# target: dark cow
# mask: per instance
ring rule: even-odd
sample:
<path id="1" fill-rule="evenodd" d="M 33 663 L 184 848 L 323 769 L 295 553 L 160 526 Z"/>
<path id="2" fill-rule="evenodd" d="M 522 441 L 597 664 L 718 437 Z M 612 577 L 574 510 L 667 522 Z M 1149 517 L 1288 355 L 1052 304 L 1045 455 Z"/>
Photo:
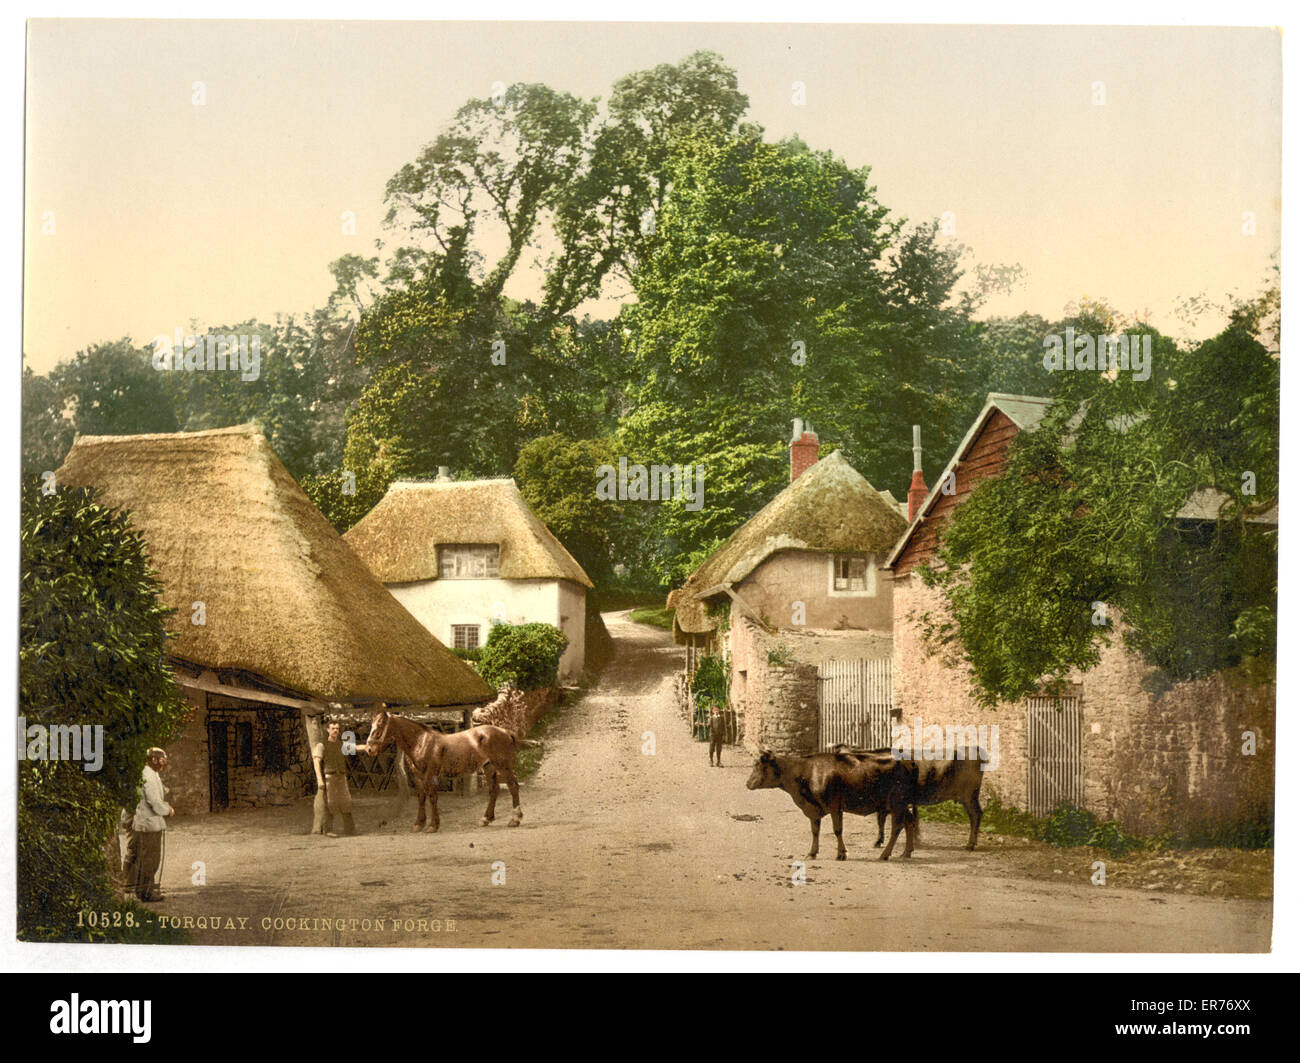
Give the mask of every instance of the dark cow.
<path id="1" fill-rule="evenodd" d="M 917 770 L 916 802 L 917 806 L 936 804 L 951 800 L 960 803 L 967 812 L 970 829 L 967 851 L 973 851 L 976 847 L 982 812 L 979 796 L 984 774 L 980 751 L 976 749 L 971 757 L 965 758 L 935 760 L 922 758 L 919 762 L 904 758 L 908 763 L 915 763 Z M 854 753 L 869 753 L 873 755 L 893 755 L 890 748 L 867 751 L 857 750 L 841 745 L 833 747 L 835 752 Z M 878 829 L 877 848 L 883 844 L 886 810 L 877 812 Z"/>
<path id="2" fill-rule="evenodd" d="M 710 765 L 714 767 L 716 755 L 716 766 L 722 766 L 721 759 L 726 730 L 726 720 L 719 706 L 713 705 L 708 719 L 709 731 L 709 753 Z"/>
<path id="3" fill-rule="evenodd" d="M 888 861 L 900 831 L 905 825 L 907 834 L 904 858 L 912 855 L 916 830 L 915 789 L 917 771 L 915 764 L 894 759 L 891 755 L 839 751 L 801 756 L 779 756 L 763 748 L 747 782 L 747 789 L 779 788 L 787 792 L 811 822 L 812 844 L 808 859 L 817 858 L 821 820 L 829 813 L 838 845 L 837 860 L 847 859 L 841 830 L 843 812 L 865 816 L 878 811 L 892 814 L 893 828 L 889 842 L 879 859 Z"/>

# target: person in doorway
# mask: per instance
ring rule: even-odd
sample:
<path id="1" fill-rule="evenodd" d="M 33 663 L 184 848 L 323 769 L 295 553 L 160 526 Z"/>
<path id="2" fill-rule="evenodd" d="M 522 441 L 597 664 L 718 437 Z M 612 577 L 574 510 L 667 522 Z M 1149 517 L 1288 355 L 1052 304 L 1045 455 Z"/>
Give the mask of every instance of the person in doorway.
<path id="1" fill-rule="evenodd" d="M 157 879 L 161 865 L 166 827 L 166 819 L 174 815 L 174 808 L 167 802 L 161 775 L 167 764 L 167 754 L 162 748 L 155 747 L 148 749 L 146 765 L 143 770 L 141 798 L 132 821 L 132 829 L 135 834 L 131 884 L 137 897 L 146 902 L 158 902 L 164 898 Z"/>
<path id="2" fill-rule="evenodd" d="M 352 811 L 352 804 L 347 779 L 347 764 L 342 746 L 340 722 L 332 721 L 328 725 L 326 739 L 314 747 L 312 752 L 318 788 L 325 794 L 326 808 L 323 833 L 334 837 L 333 821 L 335 813 L 342 816 L 344 835 L 356 835 Z"/>

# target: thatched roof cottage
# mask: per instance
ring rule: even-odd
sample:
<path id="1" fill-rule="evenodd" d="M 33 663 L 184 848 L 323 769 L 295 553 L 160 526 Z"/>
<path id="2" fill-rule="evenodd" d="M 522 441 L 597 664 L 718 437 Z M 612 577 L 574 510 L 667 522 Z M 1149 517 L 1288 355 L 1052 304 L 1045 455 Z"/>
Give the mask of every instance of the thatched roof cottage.
<path id="1" fill-rule="evenodd" d="M 674 612 L 674 638 L 687 647 L 686 672 L 691 674 L 704 654 L 725 656 L 729 663 L 730 703 L 743 719 L 746 740 L 751 746 L 760 741 L 786 752 L 810 752 L 817 741 L 816 665 L 829 659 L 884 660 L 890 656 L 893 612 L 890 583 L 881 576 L 881 563 L 907 525 L 895 501 L 878 491 L 837 452 L 817 461 L 817 436 L 798 421 L 791 446 L 791 483 L 738 530 L 667 599 Z M 777 662 L 790 658 L 788 675 Z"/>
<path id="2" fill-rule="evenodd" d="M 548 623 L 559 627 L 570 640 L 560 662 L 560 678 L 574 678 L 583 670 L 585 653 L 586 593 L 593 585 L 583 569 L 526 503 L 512 478 L 465 481 L 395 481 L 379 504 L 343 537 L 369 569 L 428 630 L 454 648 L 472 649 L 481 646 L 493 621 Z"/>
<path id="3" fill-rule="evenodd" d="M 348 548 L 275 455 L 258 425 L 253 424 L 195 433 L 78 437 L 56 477 L 58 486 L 95 486 L 103 503 L 129 512 L 131 522 L 144 538 L 167 605 L 176 610 L 169 626 L 176 636 L 171 653 L 178 681 L 195 711 L 181 737 L 168 748 L 173 755 L 168 780 L 182 811 L 194 811 L 288 801 L 305 793 L 311 773 L 303 715 L 317 716 L 333 703 L 359 717 L 380 704 L 415 709 L 439 709 L 465 716 L 494 693 L 465 663 L 456 658 L 392 597 Z"/>
<path id="4" fill-rule="evenodd" d="M 907 525 L 894 502 L 878 491 L 837 452 L 800 470 L 795 464 L 792 482 L 738 530 L 668 598 L 675 611 L 674 634 L 679 643 L 704 645 L 718 626 L 709 613 L 709 605 L 730 599 L 738 609 L 776 628 L 802 627 L 820 629 L 889 631 L 893 615 L 888 584 L 878 579 L 878 567 Z M 802 619 L 795 618 L 794 602 L 803 603 Z"/>

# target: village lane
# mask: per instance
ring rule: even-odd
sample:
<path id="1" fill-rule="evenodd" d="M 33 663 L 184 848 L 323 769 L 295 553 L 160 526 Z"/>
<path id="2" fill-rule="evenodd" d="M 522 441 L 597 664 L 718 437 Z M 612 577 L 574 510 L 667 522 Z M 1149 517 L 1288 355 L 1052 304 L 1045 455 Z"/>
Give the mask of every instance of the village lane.
<path id="1" fill-rule="evenodd" d="M 413 834 L 414 801 L 379 797 L 358 800 L 359 838 L 309 837 L 310 805 L 186 818 L 169 834 L 165 916 L 194 919 L 190 937 L 197 943 L 497 947 L 1058 951 L 1261 951 L 1269 949 L 1272 906 L 1268 901 L 1215 898 L 1033 879 L 1012 872 L 995 838 L 985 835 L 977 853 L 964 851 L 965 826 L 924 823 L 920 847 L 912 858 L 878 862 L 873 820 L 846 817 L 847 862 L 836 863 L 829 820 L 823 830 L 822 858 L 807 864 L 805 884 L 794 883 L 791 866 L 808 851 L 808 822 L 781 791 L 745 789 L 752 758 L 737 746 L 725 749 L 722 769 L 708 766 L 707 745 L 693 741 L 672 697 L 672 677 L 681 659 L 667 632 L 630 622 L 622 612 L 605 618 L 618 651 L 597 686 L 566 710 L 548 732 L 541 769 L 522 785 L 523 826 L 509 830 L 499 805 L 496 825 L 478 827 L 485 795 L 442 796 L 439 834 Z M 205 885 L 191 883 L 193 861 L 204 861 Z M 1061 862 L 1083 860 L 1082 852 L 1061 851 Z"/>

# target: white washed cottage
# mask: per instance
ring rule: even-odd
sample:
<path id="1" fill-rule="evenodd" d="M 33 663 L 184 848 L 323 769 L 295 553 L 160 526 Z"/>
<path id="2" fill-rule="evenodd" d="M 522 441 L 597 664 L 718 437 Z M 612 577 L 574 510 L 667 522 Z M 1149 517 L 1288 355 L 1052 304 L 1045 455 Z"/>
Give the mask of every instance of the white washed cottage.
<path id="1" fill-rule="evenodd" d="M 345 540 L 369 569 L 433 635 L 455 649 L 473 649 L 485 643 L 492 622 L 545 622 L 559 627 L 569 640 L 558 669 L 561 680 L 576 678 L 584 668 L 587 592 L 593 584 L 583 569 L 526 503 L 512 478 L 463 481 L 396 481 L 377 506 L 346 534 Z"/>

